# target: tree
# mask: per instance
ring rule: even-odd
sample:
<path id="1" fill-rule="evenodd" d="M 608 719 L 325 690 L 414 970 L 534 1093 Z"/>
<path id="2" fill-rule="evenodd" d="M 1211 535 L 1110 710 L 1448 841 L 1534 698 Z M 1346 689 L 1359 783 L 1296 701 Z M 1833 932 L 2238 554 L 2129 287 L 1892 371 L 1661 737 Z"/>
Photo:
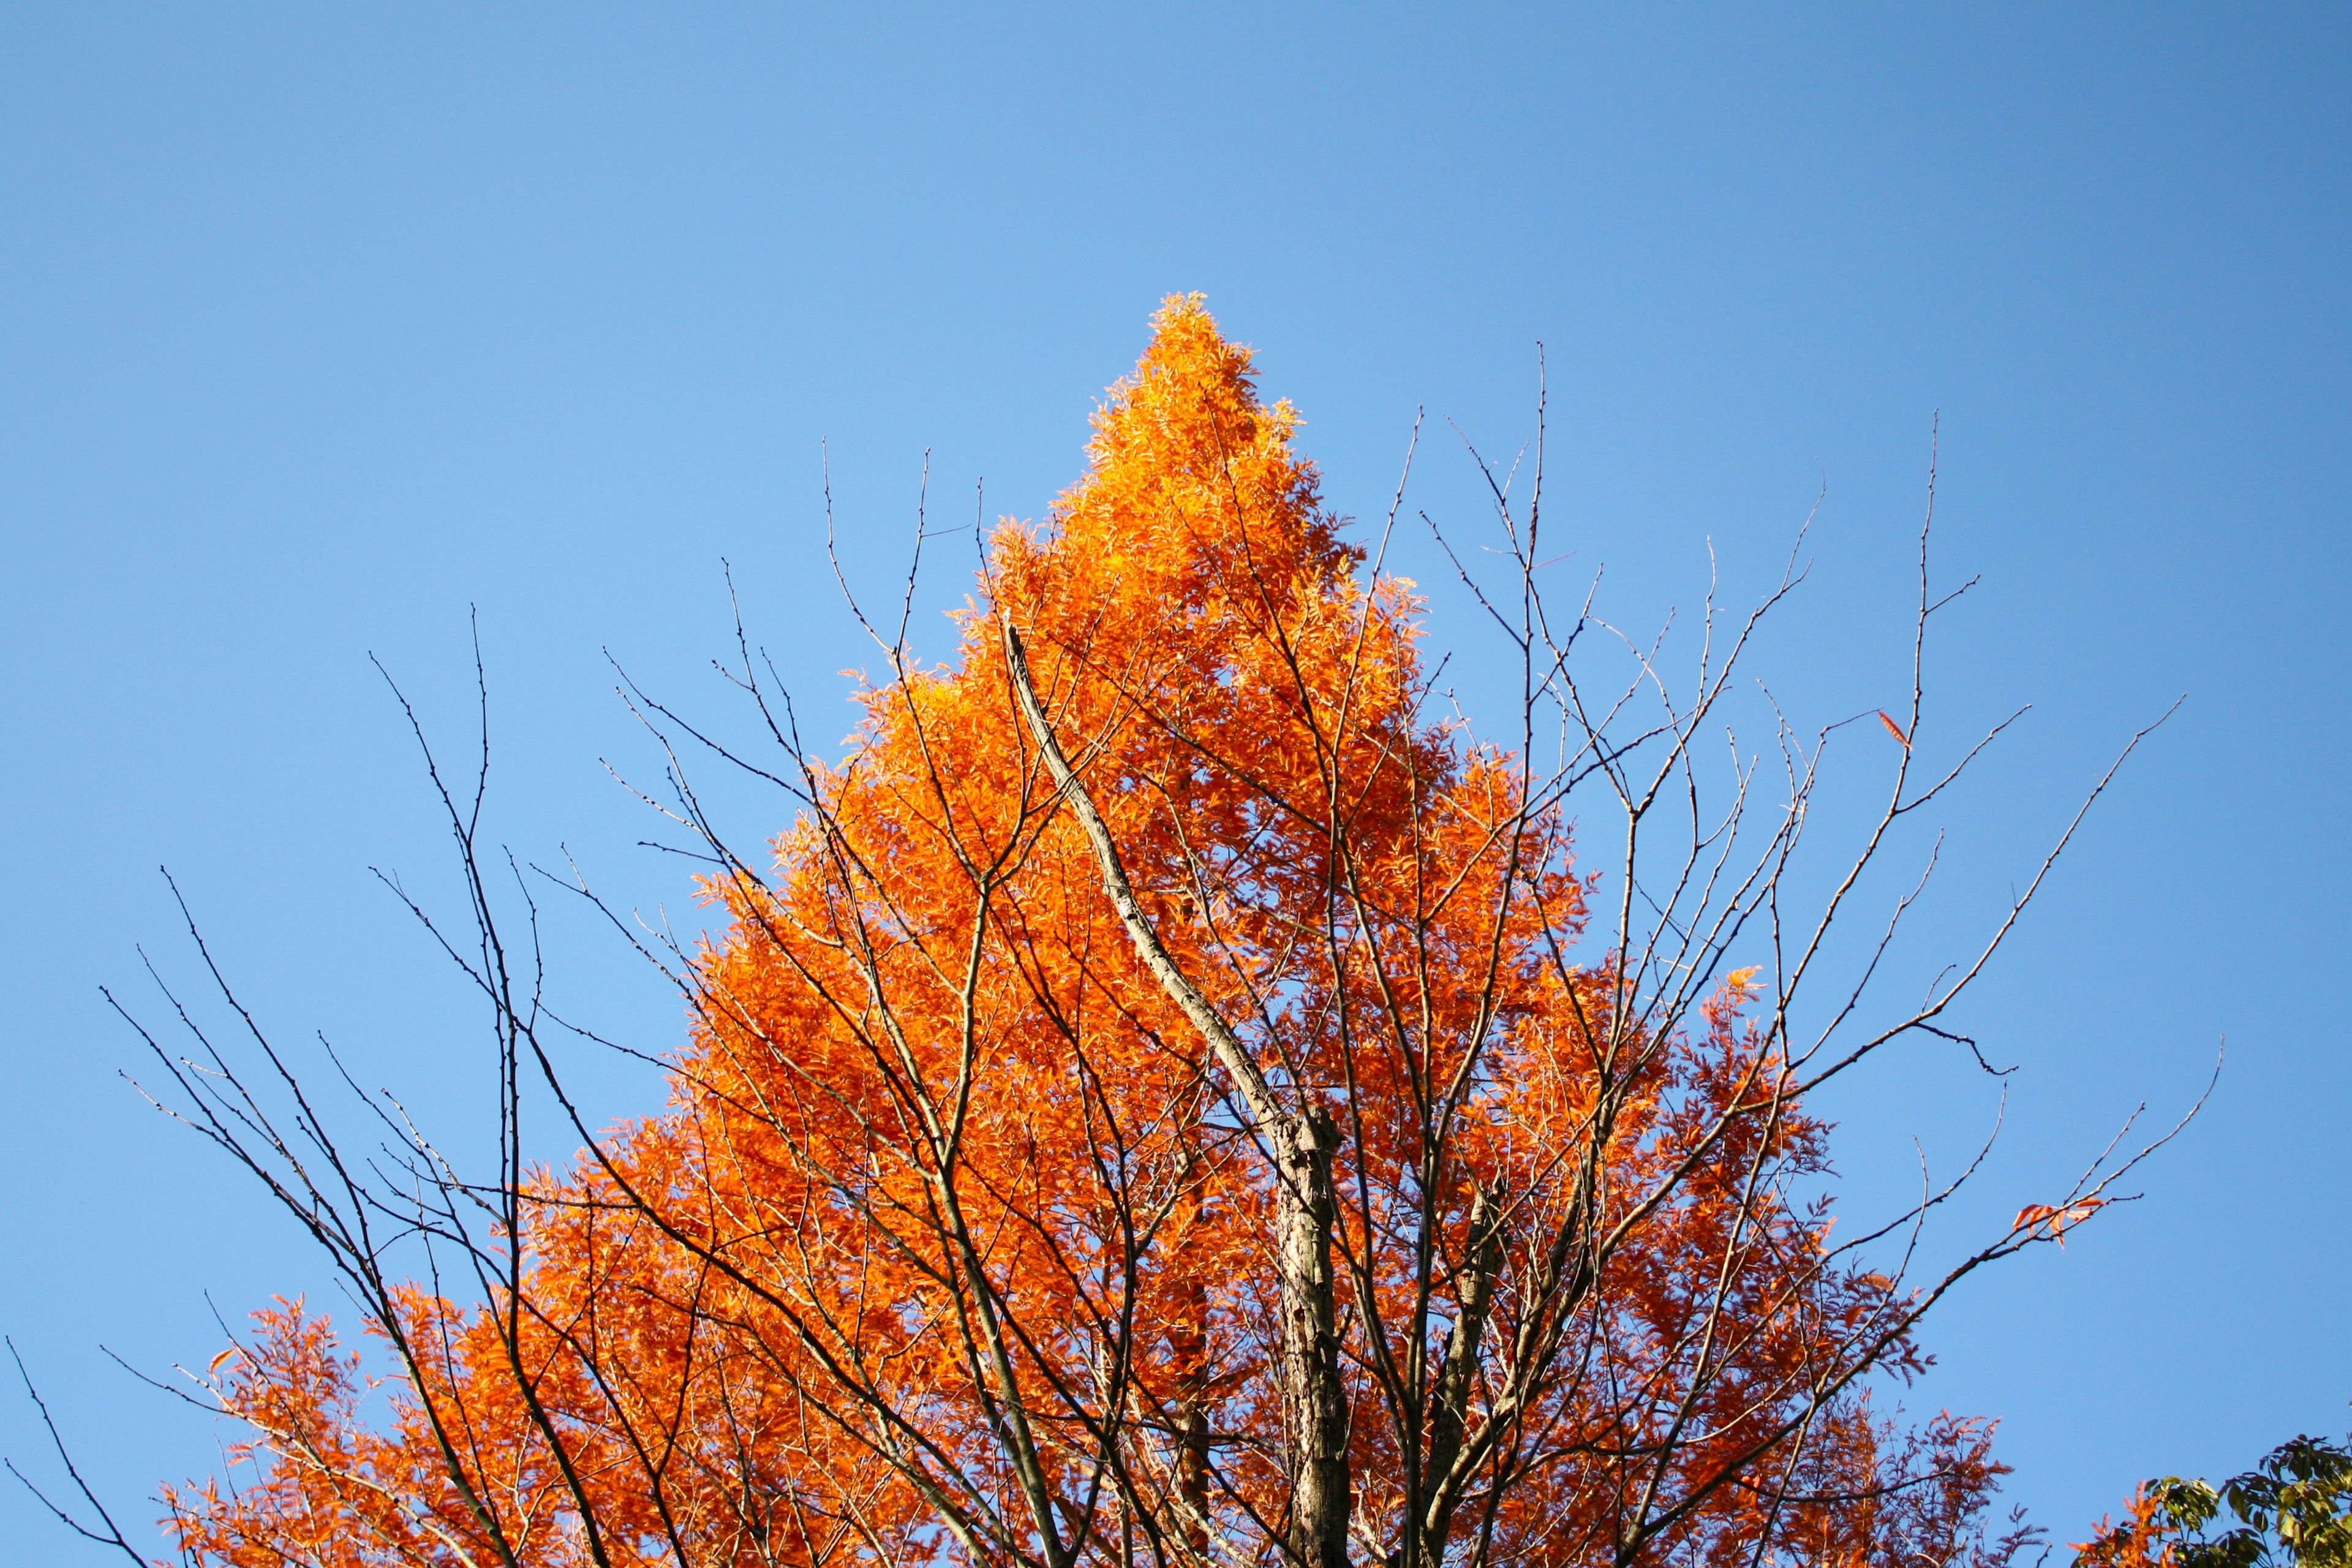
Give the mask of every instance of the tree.
<path id="1" fill-rule="evenodd" d="M 2273 1564 L 2318 1568 L 2352 1568 L 2352 1447 L 2300 1435 L 2268 1454 L 2254 1468 L 2219 1484 L 2172 1477 L 2147 1481 L 2137 1489 L 2125 1523 L 2102 1521 L 2092 1541 L 2076 1544 L 2077 1563 L 2101 1568 L 2263 1568 Z M 2224 1510 L 2238 1522 L 2213 1534 Z"/>
<path id="2" fill-rule="evenodd" d="M 2065 845 L 2063 837 L 1999 928 L 1919 1005 L 1875 1015 L 1868 987 L 1910 898 L 1834 984 L 1830 957 L 1864 872 L 1991 737 L 1925 782 L 1926 544 L 1907 721 L 1885 715 L 1890 792 L 1824 903 L 1801 917 L 1790 879 L 1828 741 L 1774 736 L 1786 795 L 1754 813 L 1749 765 L 1712 802 L 1701 757 L 1754 631 L 1801 574 L 1739 618 L 1708 608 L 1696 688 L 1678 696 L 1639 648 L 1626 685 L 1597 688 L 1584 669 L 1608 628 L 1542 599 L 1541 453 L 1526 502 L 1489 469 L 1508 591 L 1470 585 L 1509 641 L 1522 679 L 1507 744 L 1433 719 L 1415 595 L 1324 509 L 1287 405 L 1264 402 L 1196 296 L 1169 300 L 1141 363 L 1097 417 L 1089 470 L 1043 525 L 996 530 L 950 665 L 921 668 L 906 650 L 914 578 L 848 755 L 814 755 L 738 626 L 741 688 L 773 756 L 732 747 L 630 688 L 670 763 L 665 808 L 693 837 L 724 932 L 697 947 L 628 933 L 692 1005 L 663 1111 L 595 1129 L 565 1099 L 534 967 L 479 842 L 481 801 L 428 763 L 454 830 L 475 929 L 459 938 L 412 904 L 486 998 L 501 1053 L 500 1169 L 467 1179 L 387 1100 L 368 1101 L 397 1168 L 387 1182 L 328 1131 L 312 1087 L 238 1007 L 261 1078 L 203 1031 L 184 1058 L 150 1035 L 183 1118 L 252 1171 L 335 1259 L 396 1374 L 374 1412 L 358 1354 L 299 1300 L 265 1311 L 202 1380 L 205 1398 L 247 1427 L 226 1479 L 166 1490 L 184 1554 L 216 1564 L 1209 1564 L 2008 1563 L 2033 1532 L 1990 1533 L 1990 1423 L 1946 1415 L 1906 1426 L 1873 1398 L 1926 1366 L 1915 1325 L 1961 1277 L 2086 1218 L 2121 1172 L 2095 1163 L 2073 1190 L 1919 1287 L 1866 1257 L 1950 1194 L 1832 1242 L 1822 1125 L 1804 1097 L 1898 1039 L 1969 1043 L 1948 1020 Z M 684 760 L 699 748 L 776 786 L 797 815 L 763 857 L 738 853 L 707 811 Z M 585 1147 L 568 1170 L 526 1169 L 519 1128 L 530 1078 L 544 1079 Z M 1609 846 L 1605 871 L 1574 858 L 1577 831 Z M 406 1239 L 428 1260 L 413 1280 L 387 1260 Z"/>

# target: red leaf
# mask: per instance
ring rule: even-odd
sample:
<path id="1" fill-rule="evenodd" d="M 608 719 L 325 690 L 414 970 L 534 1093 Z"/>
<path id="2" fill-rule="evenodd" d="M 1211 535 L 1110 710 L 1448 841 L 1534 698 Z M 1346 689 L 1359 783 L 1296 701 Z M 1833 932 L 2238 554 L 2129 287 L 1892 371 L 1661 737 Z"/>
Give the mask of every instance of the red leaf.
<path id="1" fill-rule="evenodd" d="M 2063 1208 L 2046 1205 L 2032 1205 L 2021 1209 L 2012 1226 L 2011 1234 L 2046 1226 L 2050 1237 L 2059 1242 L 2062 1248 L 2066 1229 L 2087 1219 L 2108 1201 L 2104 1198 L 2090 1195 Z"/>

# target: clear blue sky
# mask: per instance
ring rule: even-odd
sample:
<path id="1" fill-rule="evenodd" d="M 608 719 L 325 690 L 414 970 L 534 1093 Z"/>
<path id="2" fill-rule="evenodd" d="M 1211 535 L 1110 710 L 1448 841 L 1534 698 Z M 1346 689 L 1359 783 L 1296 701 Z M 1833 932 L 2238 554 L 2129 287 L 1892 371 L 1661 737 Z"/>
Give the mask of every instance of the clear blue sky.
<path id="1" fill-rule="evenodd" d="M 1909 1402 L 2001 1416 L 2011 1496 L 2066 1541 L 2150 1473 L 2234 1468 L 2290 1434 L 2352 1424 L 2352 1079 L 2340 988 L 2347 945 L 2346 484 L 2352 23 L 2338 6 L 978 8 L 18 5 L 0 12 L 0 1033 L 10 1134 L 0 1144 L 0 1313 L 100 1479 L 136 1519 L 155 1479 L 205 1471 L 215 1435 L 104 1361 L 203 1364 L 228 1316 L 326 1278 L 260 1197 L 121 1083 L 139 1047 L 96 991 L 142 992 L 138 946 L 192 978 L 159 864 L 172 866 L 252 1002 L 291 1041 L 320 1028 L 450 1127 L 488 1084 L 480 1026 L 366 868 L 398 868 L 438 892 L 445 848 L 373 649 L 455 745 L 466 727 L 467 606 L 478 604 L 498 711 L 498 833 L 531 859 L 572 850 L 625 903 L 681 905 L 680 866 L 633 847 L 651 826 L 598 764 L 647 768 L 600 649 L 693 707 L 723 707 L 703 662 L 727 646 L 720 557 L 820 729 L 864 652 L 822 566 L 819 439 L 828 439 L 852 572 L 875 591 L 894 580 L 927 447 L 936 511 L 1037 514 L 1076 473 L 1092 399 L 1132 363 L 1159 296 L 1197 289 L 1302 413 L 1335 506 L 1378 514 L 1418 405 L 1502 447 L 1527 426 L 1538 339 L 1550 356 L 1558 526 L 1636 625 L 1693 599 L 1714 540 L 1733 588 L 1752 591 L 1826 479 L 1813 581 L 1759 666 L 1806 721 L 1894 703 L 1906 553 L 1941 409 L 1943 561 L 1982 577 L 1937 667 L 1956 725 L 2029 700 L 2036 711 L 1951 814 L 1953 881 L 1920 932 L 1927 955 L 1966 941 L 2131 728 L 2189 696 L 2108 799 L 1969 1015 L 1994 1054 L 2019 1062 L 2000 1152 L 1937 1244 L 1950 1251 L 2050 1193 L 2139 1100 L 2177 1114 L 2228 1036 L 2231 1060 L 2205 1117 L 2145 1173 L 2146 1200 L 1965 1289 L 1928 1331 L 1941 1363 Z M 1849 1208 L 1882 1212 L 1916 1181 L 1912 1136 L 1947 1170 L 1990 1121 L 1984 1082 L 1921 1053 L 1837 1100 Z M 659 1049 L 679 1008 L 584 928 L 562 927 L 561 980 L 578 1009 Z M 68 1563 L 80 1550 L 1 1493 L 0 1560 Z M 1477 711 L 1476 628 L 1442 592 L 1433 619 Z M 1434 443 L 1422 503 L 1472 524 L 1460 458 Z M 600 1113 L 652 1108 L 656 1084 L 583 1063 Z M 26 1410 L 0 1400 L 0 1448 L 43 1460 Z M 958 603 L 968 555 L 949 553 L 920 603 Z M 741 824 L 781 826 L 775 804 L 741 796 Z"/>

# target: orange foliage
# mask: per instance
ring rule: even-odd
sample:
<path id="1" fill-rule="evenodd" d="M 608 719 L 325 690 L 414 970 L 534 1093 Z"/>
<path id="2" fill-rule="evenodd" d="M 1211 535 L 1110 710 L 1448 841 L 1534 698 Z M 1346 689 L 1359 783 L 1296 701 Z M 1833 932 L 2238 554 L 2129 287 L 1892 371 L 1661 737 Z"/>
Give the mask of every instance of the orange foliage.
<path id="1" fill-rule="evenodd" d="M 2095 1194 L 2065 1205 L 2031 1205 L 2021 1208 L 2011 1226 L 2013 1234 L 2038 1232 L 2047 1235 L 2063 1248 L 2065 1231 L 2087 1220 L 2109 1201 Z"/>
<path id="2" fill-rule="evenodd" d="M 2120 1524 L 2103 1517 L 2089 1542 L 2072 1543 L 2077 1568 L 2168 1568 L 2177 1560 L 2174 1547 L 2181 1532 L 2165 1518 L 2159 1500 L 2146 1485 L 2137 1489 L 2129 1505 L 2130 1518 Z"/>
<path id="3" fill-rule="evenodd" d="M 1829 1261 L 1826 1215 L 1788 1194 L 1822 1167 L 1823 1127 L 1797 1108 L 1780 1058 L 1744 1017 L 1749 974 L 1664 1037 L 1618 1020 L 1629 993 L 1607 963 L 1574 958 L 1590 897 L 1559 814 L 1531 807 L 1521 760 L 1427 721 L 1411 584 L 1370 574 L 1292 443 L 1297 416 L 1255 395 L 1249 363 L 1193 299 L 1171 300 L 1139 369 L 1097 417 L 1089 470 L 1042 525 L 999 528 L 954 661 L 872 686 L 848 755 L 807 773 L 812 807 L 774 842 L 773 874 L 716 876 L 705 887 L 728 923 L 692 972 L 692 1038 L 676 1058 L 671 1104 L 531 1190 L 525 1288 L 479 1309 L 412 1293 L 402 1328 L 427 1370 L 376 1396 L 320 1318 L 281 1306 L 224 1374 L 224 1401 L 254 1427 L 218 1485 L 172 1494 L 185 1550 L 221 1565 L 1278 1561 L 1285 1481 L 1268 1235 L 1274 1181 L 1225 1074 L 1121 930 L 1092 854 L 1013 700 L 1001 617 L 1019 626 L 1040 695 L 1165 949 L 1246 1042 L 1271 1083 L 1334 1120 L 1339 1353 L 1349 1392 L 1356 1557 L 1391 1554 L 1429 1494 L 1432 1451 L 1479 1452 L 1450 1531 L 1457 1560 L 1740 1563 L 2000 1560 L 1971 1531 L 1997 1476 L 1983 1424 L 1946 1419 L 1901 1434 L 1843 1379 L 1859 1346 L 1898 1374 L 1925 1363 L 1890 1321 L 1893 1287 Z M 1457 1326 L 1485 1313 L 1455 1432 L 1433 1392 Z"/>

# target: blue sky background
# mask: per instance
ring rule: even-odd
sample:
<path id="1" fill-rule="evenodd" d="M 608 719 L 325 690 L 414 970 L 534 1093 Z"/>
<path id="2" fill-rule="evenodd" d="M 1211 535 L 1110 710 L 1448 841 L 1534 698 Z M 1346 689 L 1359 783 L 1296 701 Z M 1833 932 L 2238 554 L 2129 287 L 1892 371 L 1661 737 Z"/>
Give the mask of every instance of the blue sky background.
<path id="1" fill-rule="evenodd" d="M 141 1049 L 96 988 L 143 999 L 141 945 L 176 980 L 195 976 L 159 865 L 169 863 L 249 1001 L 290 1042 L 319 1029 L 465 1144 L 491 1079 L 481 1023 L 367 868 L 396 868 L 446 900 L 446 844 L 373 650 L 455 750 L 469 724 L 467 605 L 478 605 L 497 729 L 496 833 L 531 860 L 572 851 L 617 900 L 688 917 L 679 864 L 633 847 L 655 826 L 599 765 L 650 773 L 604 653 L 695 711 L 725 714 L 723 556 L 818 734 L 866 652 L 823 564 L 819 439 L 828 440 L 848 566 L 870 593 L 898 581 L 927 447 L 934 513 L 1036 516 L 1077 473 L 1093 400 L 1133 363 L 1160 296 L 1196 289 L 1293 401 L 1339 510 L 1381 512 L 1417 406 L 1505 449 L 1528 428 L 1538 339 L 1550 362 L 1554 526 L 1629 626 L 1696 604 L 1714 542 L 1732 599 L 1759 592 L 1825 479 L 1811 581 L 1759 659 L 1804 723 L 1897 703 L 1909 560 L 1935 411 L 1942 411 L 1941 568 L 1983 577 L 1939 646 L 1940 743 L 2021 700 L 2036 710 L 1947 816 L 1948 878 L 1925 912 L 1913 961 L 1929 970 L 1982 929 L 2122 740 L 2185 690 L 2189 700 L 2114 789 L 1967 1016 L 1994 1056 L 2021 1063 L 1992 1167 L 1929 1246 L 1948 1257 L 2057 1190 L 2140 1100 L 2168 1120 L 2194 1099 L 2226 1034 L 2230 1061 L 2205 1116 L 2145 1172 L 2146 1199 L 1963 1289 L 1930 1323 L 1939 1363 L 1909 1403 L 2000 1415 L 2011 1497 L 2067 1541 L 2151 1473 L 2233 1469 L 2294 1432 L 2352 1425 L 2352 1069 L 2346 1058 L 2347 202 L 2352 200 L 2352 19 L 2324 6 L 1117 8 L 13 6 L 0 14 L 0 987 L 8 1137 L 0 1142 L 0 1314 L 98 1480 L 134 1520 L 157 1479 L 205 1472 L 220 1435 L 105 1361 L 202 1365 L 231 1318 L 282 1292 L 333 1302 L 323 1268 L 251 1188 L 121 1082 Z M 1974 1069 L 1918 1051 L 1832 1097 L 1850 1212 L 1882 1212 L 1970 1152 L 1997 1106 Z M 576 1010 L 657 1049 L 677 1037 L 678 1005 L 589 927 L 557 917 L 558 983 Z M 1404 548 L 1470 713 L 1494 715 L 1492 650 L 1418 542 Z M 1451 436 L 1424 446 L 1415 500 L 1469 530 L 1476 501 Z M 78 1561 L 20 1494 L 0 1493 L 0 1561 Z M 950 541 L 919 589 L 931 653 L 968 584 L 969 550 Z M 584 1058 L 576 1071 L 599 1115 L 653 1108 L 659 1085 Z M 28 1409 L 0 1399 L 0 1449 L 46 1462 Z M 778 804 L 740 792 L 728 804 L 747 834 L 782 826 Z M 1865 795 L 1886 760 L 1857 746 L 1839 787 Z"/>

